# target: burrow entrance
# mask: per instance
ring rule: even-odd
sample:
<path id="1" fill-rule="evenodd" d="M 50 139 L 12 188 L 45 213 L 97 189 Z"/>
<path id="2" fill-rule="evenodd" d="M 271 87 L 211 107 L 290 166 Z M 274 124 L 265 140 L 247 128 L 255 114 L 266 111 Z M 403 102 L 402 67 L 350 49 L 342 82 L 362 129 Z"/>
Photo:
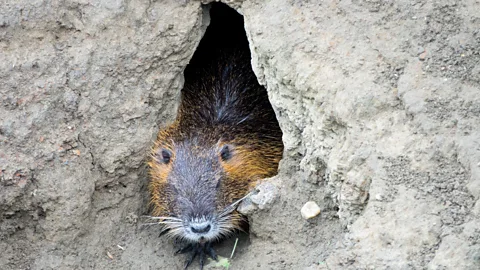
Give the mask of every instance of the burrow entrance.
<path id="1" fill-rule="evenodd" d="M 245 32 L 243 16 L 233 9 L 222 3 L 214 3 L 204 7 L 205 9 L 209 9 L 210 23 L 192 58 L 186 68 L 184 73 L 185 81 L 184 89 L 182 91 L 182 102 L 185 102 L 189 97 L 199 98 L 192 86 L 199 86 L 199 82 L 219 78 L 217 74 L 210 78 L 205 70 L 206 65 L 211 72 L 212 62 L 225 57 L 229 58 L 230 54 L 246 56 L 251 59 L 248 40 Z M 258 126 L 247 127 L 247 128 L 264 130 L 266 134 L 256 133 L 257 137 L 252 139 L 263 139 L 275 136 L 281 138 L 282 134 L 265 89 L 264 94 L 259 97 L 263 99 L 259 104 L 257 99 L 253 103 L 262 105 L 263 114 L 269 115 L 273 115 L 275 119 L 268 119 L 268 126 L 261 122 Z M 215 245 L 215 249 L 220 256 L 229 258 L 234 250 L 238 256 L 245 252 L 249 243 L 249 238 L 247 233 L 243 232 L 239 232 L 231 237 L 223 240 Z M 218 125 L 223 125 L 235 118 L 243 122 L 243 118 L 262 116 L 262 114 L 258 107 L 249 107 L 247 103 L 243 109 L 249 113 L 240 112 L 236 109 L 225 108 L 227 115 L 219 116 L 212 116 L 213 121 L 218 121 Z M 238 68 L 238 76 L 244 76 L 245 72 L 243 65 L 232 62 L 227 69 L 230 73 Z M 210 114 L 222 114 L 222 105 L 219 105 L 219 110 L 216 108 L 212 110 L 204 108 Z M 224 88 L 241 87 L 246 88 L 251 87 L 247 84 L 229 85 L 227 81 Z M 219 100 L 228 100 L 230 95 L 220 93 Z M 249 98 L 249 89 L 242 89 L 245 98 Z M 248 74 L 253 74 L 251 63 L 248 66 Z M 250 88 L 258 88 L 258 81 L 255 76 L 255 81 L 256 85 Z M 283 143 L 280 142 L 279 148 L 281 153 L 283 150 Z M 248 224 L 243 228 L 248 232 Z M 276 134 L 267 134 L 274 131 Z M 236 57 L 231 57 L 235 62 Z M 237 114 L 241 114 L 240 119 Z M 194 266 L 199 262 L 194 262 Z M 244 98 L 236 96 L 235 98 Z M 209 103 L 204 106 L 208 107 Z M 264 112 L 272 112 L 271 114 Z"/>

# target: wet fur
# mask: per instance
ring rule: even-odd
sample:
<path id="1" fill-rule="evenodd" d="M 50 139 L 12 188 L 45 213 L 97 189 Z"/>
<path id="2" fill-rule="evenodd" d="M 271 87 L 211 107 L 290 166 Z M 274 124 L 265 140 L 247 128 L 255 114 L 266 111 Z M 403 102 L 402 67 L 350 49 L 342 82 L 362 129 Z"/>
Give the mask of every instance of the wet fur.
<path id="1" fill-rule="evenodd" d="M 177 117 L 174 123 L 159 133 L 152 151 L 152 157 L 149 163 L 151 180 L 149 186 L 153 216 L 178 217 L 188 214 L 200 216 L 211 211 L 221 212 L 227 206 L 246 195 L 254 186 L 258 180 L 275 175 L 283 151 L 282 134 L 264 88 L 259 85 L 250 65 L 250 54 L 240 51 L 222 51 L 212 55 L 201 67 L 191 67 L 185 75 L 186 80 Z M 224 144 L 233 145 L 232 158 L 224 162 L 220 157 L 220 149 Z M 241 217 L 237 212 L 232 212 L 229 217 L 231 221 L 226 229 L 230 231 L 239 228 Z M 161 149 L 169 149 L 173 154 L 170 164 L 162 164 L 159 159 Z M 190 189 L 194 184 L 196 192 L 182 192 Z M 197 207 L 188 207 L 189 201 L 193 201 Z"/>

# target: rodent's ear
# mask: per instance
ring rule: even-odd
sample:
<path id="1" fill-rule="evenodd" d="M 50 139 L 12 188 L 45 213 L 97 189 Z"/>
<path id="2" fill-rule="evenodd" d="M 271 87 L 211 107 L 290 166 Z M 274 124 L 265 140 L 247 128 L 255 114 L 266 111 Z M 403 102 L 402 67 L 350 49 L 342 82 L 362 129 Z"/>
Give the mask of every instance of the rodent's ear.
<path id="1" fill-rule="evenodd" d="M 232 157 L 233 153 L 233 146 L 228 144 L 224 144 L 226 145 L 223 145 L 220 151 L 220 156 L 223 161 L 227 161 Z"/>
<path id="2" fill-rule="evenodd" d="M 163 148 L 164 149 L 159 149 L 158 153 L 157 151 L 156 159 L 159 163 L 168 164 L 170 161 L 172 156 L 172 152 L 170 150 Z"/>

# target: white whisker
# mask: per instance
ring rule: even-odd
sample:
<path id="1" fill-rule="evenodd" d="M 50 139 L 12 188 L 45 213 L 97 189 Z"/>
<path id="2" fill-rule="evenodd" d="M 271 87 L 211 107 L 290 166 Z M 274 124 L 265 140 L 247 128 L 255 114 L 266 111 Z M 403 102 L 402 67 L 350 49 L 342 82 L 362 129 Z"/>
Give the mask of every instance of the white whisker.
<path id="1" fill-rule="evenodd" d="M 170 217 L 158 216 L 159 217 L 154 216 L 141 216 L 143 217 L 155 220 L 170 220 L 183 221 L 179 218 L 174 217 Z"/>
<path id="2" fill-rule="evenodd" d="M 149 223 L 139 224 L 142 226 L 159 225 L 163 225 L 160 223 L 156 222 L 154 223 Z"/>
<path id="3" fill-rule="evenodd" d="M 182 222 L 172 221 L 159 221 L 158 224 L 182 224 Z"/>

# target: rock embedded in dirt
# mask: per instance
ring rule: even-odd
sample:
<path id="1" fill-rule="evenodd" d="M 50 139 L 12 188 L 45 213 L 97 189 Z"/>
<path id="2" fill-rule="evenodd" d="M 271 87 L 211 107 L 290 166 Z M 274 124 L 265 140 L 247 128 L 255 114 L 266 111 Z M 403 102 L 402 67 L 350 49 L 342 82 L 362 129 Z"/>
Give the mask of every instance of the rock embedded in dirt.
<path id="1" fill-rule="evenodd" d="M 307 220 L 315 217 L 320 214 L 321 210 L 319 206 L 313 201 L 308 201 L 308 202 L 304 204 L 304 205 L 301 209 L 301 214 L 303 218 Z"/>
<path id="2" fill-rule="evenodd" d="M 246 198 L 242 201 L 237 209 L 241 214 L 247 215 L 253 213 L 257 209 L 264 209 L 273 204 L 278 196 L 278 188 L 273 184 L 268 181 L 259 184 L 251 194 L 251 195 Z"/>
<path id="3" fill-rule="evenodd" d="M 419 54 L 418 58 L 420 58 L 418 59 L 424 61 L 425 60 L 427 56 L 427 52 L 421 52 L 423 53 Z"/>

